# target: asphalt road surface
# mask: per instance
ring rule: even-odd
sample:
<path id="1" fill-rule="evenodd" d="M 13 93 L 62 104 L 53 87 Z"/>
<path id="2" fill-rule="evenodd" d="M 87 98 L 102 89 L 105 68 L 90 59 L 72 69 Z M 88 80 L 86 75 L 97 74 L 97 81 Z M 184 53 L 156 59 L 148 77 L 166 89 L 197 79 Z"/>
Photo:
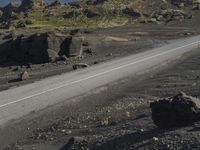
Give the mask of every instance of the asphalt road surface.
<path id="1" fill-rule="evenodd" d="M 84 69 L 60 75 L 44 79 L 40 81 L 22 86 L 13 88 L 5 91 L 0 92 L 0 126 L 5 125 L 8 121 L 19 118 L 28 114 L 33 111 L 37 111 L 43 109 L 47 107 L 73 98 L 74 97 L 79 96 L 92 90 L 99 87 L 120 79 L 128 77 L 128 76 L 141 75 L 147 71 L 157 68 L 163 64 L 167 64 L 179 58 L 184 54 L 198 48 L 200 45 L 200 36 L 197 36 L 186 39 L 176 40 L 175 42 L 165 46 L 147 51 L 127 57 L 115 60 L 97 65 Z"/>

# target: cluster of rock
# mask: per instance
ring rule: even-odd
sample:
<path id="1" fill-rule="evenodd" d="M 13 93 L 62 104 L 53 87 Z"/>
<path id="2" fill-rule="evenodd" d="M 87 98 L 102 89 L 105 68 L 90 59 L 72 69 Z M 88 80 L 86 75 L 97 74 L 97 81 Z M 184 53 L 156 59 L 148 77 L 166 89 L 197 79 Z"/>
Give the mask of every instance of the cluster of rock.
<path id="1" fill-rule="evenodd" d="M 2 9 L 1 21 L 13 19 L 15 19 L 15 12 L 17 12 L 18 5 L 11 3 L 8 4 L 8 5 L 3 8 Z"/>
<path id="2" fill-rule="evenodd" d="M 70 5 L 76 8 L 81 8 L 81 3 L 83 2 L 85 4 L 89 6 L 90 5 L 95 6 L 93 5 L 98 5 L 105 4 L 103 3 L 109 0 L 86 0 L 84 1 L 80 2 L 82 1 L 75 1 L 69 2 L 69 6 Z"/>
<path id="3" fill-rule="evenodd" d="M 194 122 L 200 120 L 200 100 L 196 98 L 189 96 L 188 97 L 185 93 L 181 92 L 181 93 L 171 98 L 165 99 L 160 100 L 152 103 L 150 105 L 152 112 L 152 119 L 157 126 L 161 128 L 165 128 L 178 127 L 184 126 Z"/>
<path id="4" fill-rule="evenodd" d="M 17 35 L 17 36 L 10 34 L 4 37 L 5 41 L 0 46 L 0 63 L 1 65 L 5 65 L 7 63 L 15 63 L 13 64 L 20 63 L 18 64 L 25 63 L 44 63 L 61 59 L 65 59 L 69 57 L 81 56 L 84 50 L 88 48 L 88 45 L 84 45 L 84 38 L 80 32 L 74 32 L 76 33 L 71 32 L 70 34 L 66 34 L 51 32 L 47 32 L 43 33 L 37 33 L 26 36 L 24 35 Z"/>
<path id="5" fill-rule="evenodd" d="M 22 2 L 19 6 L 17 3 L 12 3 L 12 2 L 10 3 L 6 6 L 2 8 L 3 13 L 9 12 L 9 14 L 13 13 L 17 13 L 30 11 L 36 9 L 41 8 L 45 6 L 45 4 L 43 0 L 22 0 Z"/>
<path id="6" fill-rule="evenodd" d="M 113 2 L 110 0 L 91 0 L 77 1 L 69 3 L 64 7 L 66 10 L 61 12 L 55 10 L 61 8 L 61 0 L 54 0 L 50 5 L 46 6 L 43 0 L 23 0 L 20 6 L 11 3 L 1 9 L 0 18 L 0 26 L 3 28 L 11 28 L 9 27 L 21 28 L 34 23 L 38 18 L 32 18 L 32 20 L 28 17 L 32 10 L 41 9 L 43 10 L 38 12 L 45 18 L 46 17 L 47 21 L 51 17 L 56 17 L 61 20 L 75 18 L 86 17 L 91 19 L 101 17 L 107 17 L 113 16 L 111 17 L 127 16 L 127 17 L 143 23 L 159 23 L 173 21 L 180 21 L 186 18 L 191 18 L 191 16 L 182 10 L 178 10 L 180 6 L 193 6 L 194 9 L 200 9 L 200 0 L 174 0 L 170 2 L 168 1 L 157 1 L 151 5 L 152 0 L 141 1 L 139 0 L 134 0 L 119 1 Z M 18 21 L 12 21 L 16 19 Z"/>
<path id="7" fill-rule="evenodd" d="M 173 0 L 172 3 L 177 6 L 180 7 L 184 7 L 189 5 L 193 5 L 193 9 L 200 9 L 200 0 Z"/>
<path id="8" fill-rule="evenodd" d="M 137 9 L 133 9 L 133 8 L 126 6 L 128 7 L 126 7 L 123 9 L 122 10 L 123 13 L 132 17 L 141 17 L 142 15 Z"/>
<path id="9" fill-rule="evenodd" d="M 15 3 L 10 3 L 6 6 L 1 9 L 1 17 L 0 15 L 1 28 L 9 28 L 10 24 L 11 21 L 14 20 L 19 19 L 19 20 L 23 18 L 28 12 L 45 6 L 43 0 L 22 0 L 21 6 Z M 25 22 L 19 22 L 19 24 L 15 27 L 25 27 Z"/>
<path id="10" fill-rule="evenodd" d="M 157 22 L 165 22 L 176 21 L 180 21 L 186 19 L 188 19 L 192 16 L 187 14 L 184 11 L 176 9 L 164 9 L 166 10 L 161 10 L 153 15 L 151 19 L 151 21 L 156 23 Z"/>

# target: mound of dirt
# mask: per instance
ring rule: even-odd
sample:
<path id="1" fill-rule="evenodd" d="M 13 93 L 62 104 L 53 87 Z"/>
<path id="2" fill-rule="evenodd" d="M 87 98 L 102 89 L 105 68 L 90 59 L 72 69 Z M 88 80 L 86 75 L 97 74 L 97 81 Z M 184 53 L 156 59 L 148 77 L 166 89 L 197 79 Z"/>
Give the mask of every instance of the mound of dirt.
<path id="1" fill-rule="evenodd" d="M 181 93 L 171 98 L 161 100 L 151 103 L 150 105 L 152 112 L 152 119 L 157 126 L 161 128 L 167 128 L 184 126 L 194 122 L 200 120 L 200 100 L 199 100 L 196 98 L 188 96 L 185 93 L 181 92 Z"/>

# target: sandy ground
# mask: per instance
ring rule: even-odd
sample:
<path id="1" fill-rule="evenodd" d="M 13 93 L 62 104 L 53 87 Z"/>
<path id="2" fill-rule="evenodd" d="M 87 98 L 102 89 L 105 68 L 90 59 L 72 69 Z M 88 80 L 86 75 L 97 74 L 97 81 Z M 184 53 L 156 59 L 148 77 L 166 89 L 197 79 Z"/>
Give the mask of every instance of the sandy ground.
<path id="1" fill-rule="evenodd" d="M 162 130 L 156 127 L 151 119 L 151 112 L 149 107 L 149 103 L 158 99 L 174 95 L 181 91 L 183 91 L 190 95 L 200 97 L 199 88 L 200 90 L 200 60 L 200 53 L 198 49 L 194 54 L 188 54 L 175 64 L 171 66 L 166 66 L 162 71 L 147 74 L 142 77 L 132 77 L 95 89 L 88 94 L 72 99 L 72 103 L 65 102 L 48 108 L 39 112 L 33 112 L 27 116 L 20 119 L 11 121 L 8 126 L 0 128 L 0 149 L 49 150 L 60 150 L 66 143 L 71 149 L 82 150 L 90 149 L 99 150 L 150 149 L 167 149 L 171 150 L 178 149 L 199 149 L 200 125 L 198 122 L 186 127 L 167 130 Z M 110 29 L 99 29 L 87 35 L 93 41 L 94 55 L 88 56 L 79 61 L 93 64 L 94 61 L 101 62 L 139 52 L 143 51 L 152 47 L 159 46 L 170 42 L 174 39 L 199 34 L 198 19 L 194 19 L 194 23 L 186 22 L 175 26 L 172 24 L 164 26 L 162 25 L 138 25 L 122 27 L 118 27 Z M 35 65 L 29 71 L 31 76 L 30 83 L 48 76 L 68 71 L 72 71 L 71 64 L 54 63 L 50 64 Z M 27 68 L 23 67 L 15 72 L 11 70 L 17 66 L 10 68 L 0 68 L 0 78 L 1 90 L 27 83 L 28 82 L 12 83 L 7 82 L 16 77 L 19 72 Z M 148 33 L 138 39 L 134 36 L 132 36 L 135 31 Z M 125 39 L 130 39 L 127 41 L 113 41 L 111 37 L 119 37 Z"/>

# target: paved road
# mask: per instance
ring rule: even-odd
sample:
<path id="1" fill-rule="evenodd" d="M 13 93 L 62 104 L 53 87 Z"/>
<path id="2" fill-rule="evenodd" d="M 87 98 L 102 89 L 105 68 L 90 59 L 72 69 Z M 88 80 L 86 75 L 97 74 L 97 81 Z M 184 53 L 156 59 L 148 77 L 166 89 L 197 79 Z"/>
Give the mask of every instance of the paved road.
<path id="1" fill-rule="evenodd" d="M 65 101 L 90 91 L 96 88 L 128 76 L 132 76 L 144 73 L 146 71 L 165 63 L 169 63 L 173 60 L 177 59 L 185 53 L 198 48 L 200 43 L 200 36 L 196 36 L 191 38 L 179 40 L 171 44 L 165 46 L 127 57 L 109 62 L 100 64 L 86 69 L 72 72 L 57 76 L 52 77 L 30 84 L 15 88 L 0 92 L 0 125 L 3 125 L 7 122 L 12 119 L 16 119 L 25 115 L 33 111 L 37 111 L 60 102 Z"/>

